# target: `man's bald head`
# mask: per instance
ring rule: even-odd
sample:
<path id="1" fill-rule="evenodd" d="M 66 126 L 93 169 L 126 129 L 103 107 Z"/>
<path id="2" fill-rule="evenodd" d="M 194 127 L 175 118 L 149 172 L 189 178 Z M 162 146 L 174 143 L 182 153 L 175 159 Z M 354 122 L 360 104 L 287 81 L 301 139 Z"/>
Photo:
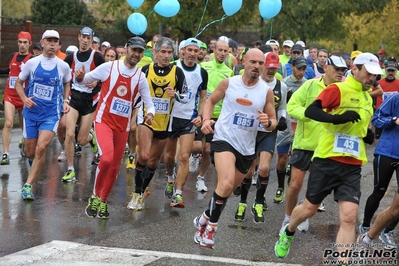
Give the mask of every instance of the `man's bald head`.
<path id="1" fill-rule="evenodd" d="M 215 56 L 215 60 L 219 63 L 223 63 L 225 59 L 228 54 L 228 52 L 229 46 L 227 42 L 223 41 L 217 41 L 216 44 L 214 52 Z"/>
<path id="2" fill-rule="evenodd" d="M 263 52 L 257 48 L 253 48 L 248 51 L 245 55 L 243 59 L 244 71 L 244 75 L 245 75 L 251 79 L 254 80 L 258 79 L 260 75 L 264 65 L 265 59 Z"/>

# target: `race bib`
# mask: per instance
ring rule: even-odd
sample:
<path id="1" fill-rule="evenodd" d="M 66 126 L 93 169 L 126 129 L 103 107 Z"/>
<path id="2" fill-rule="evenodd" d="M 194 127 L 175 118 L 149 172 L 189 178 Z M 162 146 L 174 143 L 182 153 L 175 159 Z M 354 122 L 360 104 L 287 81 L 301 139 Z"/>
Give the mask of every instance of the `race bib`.
<path id="1" fill-rule="evenodd" d="M 19 77 L 9 77 L 9 88 L 14 89 L 15 87 L 16 82 L 18 78 Z"/>
<path id="2" fill-rule="evenodd" d="M 33 96 L 40 99 L 44 100 L 51 101 L 54 91 L 54 87 L 44 85 L 36 83 L 34 85 L 33 92 Z"/>
<path id="3" fill-rule="evenodd" d="M 385 101 L 389 98 L 393 96 L 399 92 L 384 92 L 382 96 L 383 101 Z"/>
<path id="4" fill-rule="evenodd" d="M 241 129 L 249 130 L 250 129 L 254 127 L 254 125 L 255 119 L 253 118 L 249 115 L 244 113 L 238 112 L 234 114 L 233 121 L 233 125 Z"/>
<path id="5" fill-rule="evenodd" d="M 122 117 L 129 118 L 130 114 L 130 111 L 132 103 L 129 101 L 115 97 L 113 97 L 113 99 L 111 103 L 110 113 L 117 115 Z"/>
<path id="6" fill-rule="evenodd" d="M 342 153 L 358 157 L 360 156 L 360 140 L 358 137 L 350 135 L 336 133 L 338 134 L 335 134 L 334 146 L 333 151 L 335 152 Z"/>
<path id="7" fill-rule="evenodd" d="M 170 99 L 168 98 L 152 98 L 154 104 L 155 112 L 155 113 L 164 114 L 169 114 Z"/>

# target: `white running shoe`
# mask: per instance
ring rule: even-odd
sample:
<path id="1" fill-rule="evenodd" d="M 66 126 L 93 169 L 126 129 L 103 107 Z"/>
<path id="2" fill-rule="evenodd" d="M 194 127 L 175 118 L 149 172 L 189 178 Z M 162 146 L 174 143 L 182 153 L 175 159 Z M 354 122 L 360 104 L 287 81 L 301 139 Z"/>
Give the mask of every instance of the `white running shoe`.
<path id="1" fill-rule="evenodd" d="M 129 209 L 137 211 L 138 210 L 142 210 L 144 207 L 144 196 L 138 193 L 132 193 L 132 198 L 128 204 L 127 207 Z"/>
<path id="2" fill-rule="evenodd" d="M 306 232 L 309 228 L 309 221 L 307 218 L 305 221 L 298 225 L 297 229 L 302 232 Z"/>
<path id="3" fill-rule="evenodd" d="M 196 188 L 198 192 L 207 192 L 208 190 L 208 189 L 205 184 L 204 181 L 205 180 L 201 178 L 197 178 L 196 184 Z"/>
<path id="4" fill-rule="evenodd" d="M 199 157 L 197 157 L 192 154 L 191 154 L 189 158 L 189 172 L 194 172 L 198 170 L 199 161 Z"/>
<path id="5" fill-rule="evenodd" d="M 65 151 L 63 149 L 57 159 L 59 162 L 65 161 L 66 159 Z"/>

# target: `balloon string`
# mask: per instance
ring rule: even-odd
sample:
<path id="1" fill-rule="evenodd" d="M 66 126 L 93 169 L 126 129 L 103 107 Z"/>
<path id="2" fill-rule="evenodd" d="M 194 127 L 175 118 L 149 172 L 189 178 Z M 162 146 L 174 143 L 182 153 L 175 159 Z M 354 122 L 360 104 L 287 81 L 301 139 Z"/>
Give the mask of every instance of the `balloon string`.
<path id="1" fill-rule="evenodd" d="M 196 35 L 196 37 L 198 33 L 202 24 L 204 16 L 205 16 L 205 12 L 208 4 L 208 0 L 206 0 L 205 6 L 203 12 L 202 16 L 200 20 L 200 22 L 197 29 Z"/>
<path id="2" fill-rule="evenodd" d="M 209 23 L 205 26 L 204 27 L 200 32 L 196 34 L 195 38 L 196 38 L 209 26 L 217 22 L 223 21 L 227 16 L 225 13 L 221 19 L 217 20 L 215 20 Z"/>
<path id="3" fill-rule="evenodd" d="M 273 30 L 272 21 L 273 21 L 271 18 L 270 23 L 270 36 L 269 40 L 272 39 L 272 28 Z"/>
<path id="4" fill-rule="evenodd" d="M 154 10 L 155 9 L 151 10 L 147 17 L 147 21 L 148 20 L 150 16 L 154 11 Z"/>

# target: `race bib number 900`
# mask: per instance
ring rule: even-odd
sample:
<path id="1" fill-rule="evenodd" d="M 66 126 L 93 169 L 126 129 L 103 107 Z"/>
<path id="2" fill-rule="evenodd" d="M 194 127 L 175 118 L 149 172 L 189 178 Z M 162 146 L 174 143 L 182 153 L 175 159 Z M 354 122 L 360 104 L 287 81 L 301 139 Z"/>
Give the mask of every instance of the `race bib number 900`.
<path id="1" fill-rule="evenodd" d="M 44 85 L 36 83 L 34 85 L 33 92 L 33 96 L 40 99 L 44 100 L 51 101 L 52 97 L 53 97 L 54 87 Z"/>
<path id="2" fill-rule="evenodd" d="M 111 108 L 110 113 L 127 118 L 129 118 L 130 114 L 131 107 L 132 103 L 129 101 L 115 97 L 114 97 L 111 104 Z"/>
<path id="3" fill-rule="evenodd" d="M 335 135 L 334 146 L 333 151 L 350 155 L 357 157 L 361 156 L 360 155 L 360 141 L 358 137 L 345 134 L 337 134 Z"/>

